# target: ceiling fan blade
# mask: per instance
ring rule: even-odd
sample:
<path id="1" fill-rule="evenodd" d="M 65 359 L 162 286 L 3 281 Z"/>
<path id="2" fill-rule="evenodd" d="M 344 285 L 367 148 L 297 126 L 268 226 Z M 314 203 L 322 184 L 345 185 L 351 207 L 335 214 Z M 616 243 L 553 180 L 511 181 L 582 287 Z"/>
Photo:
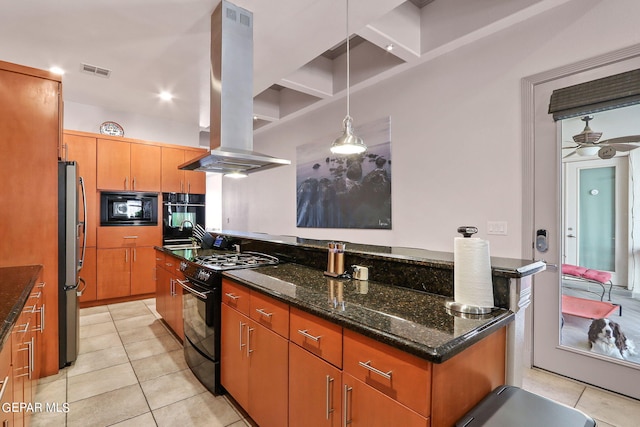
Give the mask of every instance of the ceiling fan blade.
<path id="1" fill-rule="evenodd" d="M 633 149 L 640 148 L 640 145 L 624 144 L 617 144 L 613 145 L 617 151 L 624 152 L 629 151 Z"/>
<path id="2" fill-rule="evenodd" d="M 565 159 L 577 153 L 577 149 L 574 149 L 573 151 L 568 154 L 564 156 L 563 155 L 563 159 Z"/>
<path id="3" fill-rule="evenodd" d="M 605 140 L 598 142 L 598 145 L 609 144 L 630 143 L 640 143 L 640 135 L 630 135 L 628 136 L 618 137 Z"/>

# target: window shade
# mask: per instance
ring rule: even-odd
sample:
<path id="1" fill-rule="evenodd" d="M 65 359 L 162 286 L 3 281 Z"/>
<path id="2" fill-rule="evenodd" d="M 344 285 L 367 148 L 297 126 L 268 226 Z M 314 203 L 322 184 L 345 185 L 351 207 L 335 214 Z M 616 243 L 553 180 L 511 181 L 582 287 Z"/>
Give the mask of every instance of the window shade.
<path id="1" fill-rule="evenodd" d="M 554 90 L 551 96 L 549 108 L 549 113 L 553 115 L 554 121 L 633 105 L 640 103 L 640 69 L 638 69 L 575 85 L 560 89 Z"/>

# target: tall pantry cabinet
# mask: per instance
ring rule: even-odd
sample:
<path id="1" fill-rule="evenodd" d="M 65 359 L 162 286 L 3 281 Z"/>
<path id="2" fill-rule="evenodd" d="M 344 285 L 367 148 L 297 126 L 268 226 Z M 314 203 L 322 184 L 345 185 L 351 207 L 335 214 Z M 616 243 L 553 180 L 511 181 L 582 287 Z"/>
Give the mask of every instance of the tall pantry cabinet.
<path id="1" fill-rule="evenodd" d="M 42 352 L 51 355 L 58 355 L 58 326 L 57 299 L 58 263 L 57 162 L 61 143 L 62 103 L 62 85 L 60 77 L 45 71 L 0 61 L 0 150 L 2 154 L 0 167 L 1 197 L 5 202 L 0 212 L 0 267 L 43 264 L 43 280 L 48 285 L 43 288 L 43 302 L 47 307 L 45 320 L 47 327 L 42 339 Z M 55 374 L 58 370 L 58 357 L 45 357 L 41 371 L 44 376 Z"/>

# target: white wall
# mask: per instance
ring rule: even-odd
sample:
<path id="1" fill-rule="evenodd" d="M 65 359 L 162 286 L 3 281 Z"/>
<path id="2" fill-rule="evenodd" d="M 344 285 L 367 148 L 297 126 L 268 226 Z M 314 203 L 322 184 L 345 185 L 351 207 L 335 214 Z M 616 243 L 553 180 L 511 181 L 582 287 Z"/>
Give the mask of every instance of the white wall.
<path id="1" fill-rule="evenodd" d="M 223 180 L 222 228 L 356 242 L 452 251 L 457 225 L 477 225 L 480 229 L 479 237 L 490 239 L 492 256 L 531 258 L 531 253 L 522 253 L 522 161 L 520 81 L 523 77 L 605 53 L 640 42 L 636 18 L 640 13 L 640 3 L 635 0 L 574 0 L 532 19 L 447 54 L 370 88 L 351 94 L 351 112 L 356 126 L 387 116 L 391 117 L 393 230 L 296 229 L 295 165 L 262 172 L 240 181 Z M 295 161 L 295 146 L 325 138 L 328 146 L 340 130 L 345 108 L 344 100 L 256 135 L 254 148 L 258 151 Z M 508 222 L 508 236 L 486 236 L 487 220 Z"/>
<path id="2" fill-rule="evenodd" d="M 108 121 L 114 121 L 122 126 L 125 131 L 125 137 L 150 141 L 189 146 L 199 146 L 199 126 L 138 114 L 109 110 L 98 107 L 64 100 L 64 118 L 63 129 L 88 132 L 98 133 L 101 123 Z"/>

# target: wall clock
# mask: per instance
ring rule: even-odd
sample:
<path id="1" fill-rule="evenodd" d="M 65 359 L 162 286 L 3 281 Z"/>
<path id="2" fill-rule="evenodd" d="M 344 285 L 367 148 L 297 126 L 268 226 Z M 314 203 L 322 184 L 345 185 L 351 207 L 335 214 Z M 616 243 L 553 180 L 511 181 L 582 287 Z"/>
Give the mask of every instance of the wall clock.
<path id="1" fill-rule="evenodd" d="M 105 121 L 100 126 L 100 133 L 106 135 L 115 136 L 119 136 L 124 137 L 124 130 L 122 126 L 115 122 L 111 121 Z"/>

